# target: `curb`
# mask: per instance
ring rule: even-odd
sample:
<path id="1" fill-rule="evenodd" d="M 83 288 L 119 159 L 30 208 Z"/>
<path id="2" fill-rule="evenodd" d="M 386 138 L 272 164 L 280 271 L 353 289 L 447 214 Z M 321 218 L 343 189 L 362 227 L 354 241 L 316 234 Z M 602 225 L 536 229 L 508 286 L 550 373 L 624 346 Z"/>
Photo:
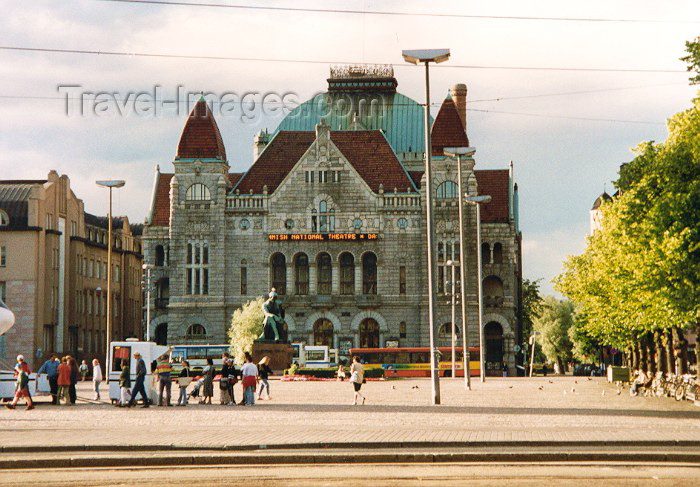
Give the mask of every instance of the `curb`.
<path id="1" fill-rule="evenodd" d="M 657 447 L 661 448 L 676 447 L 700 447 L 700 440 L 633 440 L 629 441 L 619 440 L 603 441 L 599 440 L 585 441 L 548 441 L 535 440 L 531 441 L 481 441 L 423 442 L 419 441 L 409 442 L 320 442 L 298 443 L 262 444 L 206 445 L 167 444 L 133 445 L 50 445 L 28 446 L 8 446 L 0 447 L 0 453 L 89 453 L 150 452 L 206 451 L 237 452 L 249 452 L 259 450 L 333 450 L 356 449 L 373 449 L 452 448 L 515 447 L 521 448 L 536 447 L 549 447 L 553 448 L 570 447 Z"/>
<path id="2" fill-rule="evenodd" d="M 500 452 L 486 453 L 482 452 L 394 453 L 310 453 L 275 455 L 256 454 L 248 455 L 228 455 L 214 454 L 173 456 L 165 454 L 156 454 L 149 456 L 92 457 L 0 460 L 0 470 L 15 469 L 58 468 L 137 467 L 224 465 L 336 464 L 345 463 L 495 463 L 621 462 L 636 465 L 654 463 L 682 463 L 700 465 L 700 453 L 612 452 L 554 452 Z"/>

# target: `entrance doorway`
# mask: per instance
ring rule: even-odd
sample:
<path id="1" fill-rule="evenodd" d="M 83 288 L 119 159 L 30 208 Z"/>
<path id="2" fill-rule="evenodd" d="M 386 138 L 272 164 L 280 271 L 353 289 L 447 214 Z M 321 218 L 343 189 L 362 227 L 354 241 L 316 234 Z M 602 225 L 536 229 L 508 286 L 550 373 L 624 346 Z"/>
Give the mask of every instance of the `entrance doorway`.
<path id="1" fill-rule="evenodd" d="M 359 326 L 360 344 L 360 348 L 380 348 L 380 340 L 379 325 L 377 321 L 368 317 L 362 321 Z"/>
<path id="2" fill-rule="evenodd" d="M 502 326 L 497 322 L 493 321 L 486 324 L 484 331 L 486 346 L 485 364 L 486 368 L 485 372 L 487 376 L 502 376 L 503 354 L 503 331 Z"/>

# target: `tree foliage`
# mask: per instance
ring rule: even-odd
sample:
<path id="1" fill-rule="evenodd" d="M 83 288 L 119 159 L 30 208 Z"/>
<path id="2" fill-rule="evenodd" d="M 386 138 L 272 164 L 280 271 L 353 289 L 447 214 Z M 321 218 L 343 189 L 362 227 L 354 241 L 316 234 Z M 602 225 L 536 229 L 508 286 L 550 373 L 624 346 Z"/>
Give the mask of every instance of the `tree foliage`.
<path id="1" fill-rule="evenodd" d="M 555 287 L 578 305 L 585 318 L 580 328 L 599 342 L 622 348 L 648 332 L 677 326 L 685 329 L 700 323 L 700 161 L 700 98 L 694 101 L 693 107 L 672 117 L 668 122 L 669 136 L 664 143 L 645 142 L 636 149 L 637 157 L 621 168 L 619 178 L 615 183 L 619 192 L 612 201 L 602 204 L 602 227 L 591 236 L 583 254 L 569 258 L 564 265 L 564 272 L 556 278 Z"/>
<path id="2" fill-rule="evenodd" d="M 535 280 L 523 279 L 522 286 L 522 335 L 525 340 L 532 334 L 532 324 L 536 316 L 538 316 L 542 309 L 542 298 L 540 294 L 540 279 Z"/>
<path id="3" fill-rule="evenodd" d="M 559 300 L 552 296 L 547 296 L 543 299 L 541 311 L 535 318 L 533 322 L 533 326 L 534 330 L 542 335 L 542 345 L 543 351 L 549 362 L 557 362 L 563 371 L 563 364 L 571 360 L 573 345 L 569 336 L 569 331 L 573 324 L 573 317 L 574 311 L 573 304 L 567 300 Z"/>
<path id="4" fill-rule="evenodd" d="M 688 55 L 680 59 L 688 64 L 687 69 L 688 72 L 695 72 L 695 76 L 690 78 L 690 84 L 700 84 L 700 36 L 692 41 L 686 41 L 686 51 Z"/>
<path id="5" fill-rule="evenodd" d="M 244 363 L 244 353 L 251 351 L 254 340 L 259 337 L 262 332 L 264 318 L 262 308 L 264 301 L 263 297 L 258 299 L 249 301 L 240 308 L 234 311 L 228 334 L 230 339 L 231 349 L 235 360 L 239 363 Z"/>

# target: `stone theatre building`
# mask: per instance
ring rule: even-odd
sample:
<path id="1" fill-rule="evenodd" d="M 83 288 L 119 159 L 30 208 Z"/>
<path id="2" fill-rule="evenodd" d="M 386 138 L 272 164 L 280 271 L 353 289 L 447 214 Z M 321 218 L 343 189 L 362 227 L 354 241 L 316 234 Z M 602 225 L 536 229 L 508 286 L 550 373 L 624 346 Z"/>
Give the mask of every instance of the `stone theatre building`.
<path id="1" fill-rule="evenodd" d="M 338 347 L 345 356 L 350 347 L 427 346 L 429 337 L 426 268 L 425 193 L 432 190 L 435 204 L 438 310 L 437 337 L 440 345 L 450 345 L 450 259 L 459 260 L 456 160 L 444 156 L 443 147 L 469 146 L 466 129 L 466 87 L 458 83 L 449 92 L 431 126 L 435 187 L 425 188 L 423 106 L 396 91 L 397 82 L 390 67 L 363 66 L 331 69 L 328 91 L 302 104 L 286 116 L 274 134 L 260 132 L 253 142 L 254 162 L 245 174 L 231 173 L 226 152 L 215 118 L 203 98 L 196 104 L 185 124 L 173 163 L 174 173 L 156 171 L 151 208 L 144 230 L 144 261 L 154 265 L 151 329 L 159 343 L 225 343 L 233 310 L 275 287 L 285 303 L 291 340 Z M 513 180 L 512 167 L 500 170 L 476 170 L 474 159 L 463 160 L 463 184 L 470 194 L 490 194 L 493 200 L 482 208 L 484 316 L 488 370 L 499 375 L 504 361 L 515 374 L 514 344 L 520 343 L 521 240 L 517 212 L 517 186 Z M 467 315 L 472 345 L 477 345 L 477 313 L 476 209 L 465 204 Z M 458 339 L 461 344 L 462 326 L 458 319 Z"/>

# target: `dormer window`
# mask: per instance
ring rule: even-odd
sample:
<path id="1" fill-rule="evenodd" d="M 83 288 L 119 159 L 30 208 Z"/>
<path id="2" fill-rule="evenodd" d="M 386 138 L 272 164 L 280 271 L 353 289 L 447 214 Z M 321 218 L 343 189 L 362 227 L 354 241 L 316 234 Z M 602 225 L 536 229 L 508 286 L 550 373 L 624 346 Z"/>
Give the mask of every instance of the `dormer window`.
<path id="1" fill-rule="evenodd" d="M 207 186 L 203 184 L 199 183 L 195 183 L 188 188 L 186 194 L 186 201 L 207 201 L 211 200 L 210 192 Z"/>

